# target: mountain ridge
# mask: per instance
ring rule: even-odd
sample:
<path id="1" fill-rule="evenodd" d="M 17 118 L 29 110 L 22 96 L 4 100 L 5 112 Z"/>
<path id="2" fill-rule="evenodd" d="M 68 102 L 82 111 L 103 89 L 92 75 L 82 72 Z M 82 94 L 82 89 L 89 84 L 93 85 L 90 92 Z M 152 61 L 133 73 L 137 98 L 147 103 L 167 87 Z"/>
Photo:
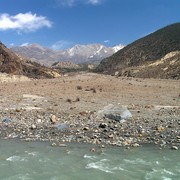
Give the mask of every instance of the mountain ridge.
<path id="1" fill-rule="evenodd" d="M 45 47 L 42 46 L 36 43 L 33 43 L 33 44 L 25 46 L 11 47 L 11 50 L 18 54 L 19 54 L 25 57 L 29 58 L 34 61 L 39 62 L 45 65 L 50 65 L 56 62 L 71 61 L 74 63 L 87 63 L 90 61 L 99 61 L 106 57 L 107 57 L 113 54 L 124 47 L 124 45 L 118 45 L 111 47 L 107 47 L 101 44 L 92 44 L 82 45 L 78 44 L 74 46 L 71 48 L 63 50 L 53 50 L 49 48 Z"/>

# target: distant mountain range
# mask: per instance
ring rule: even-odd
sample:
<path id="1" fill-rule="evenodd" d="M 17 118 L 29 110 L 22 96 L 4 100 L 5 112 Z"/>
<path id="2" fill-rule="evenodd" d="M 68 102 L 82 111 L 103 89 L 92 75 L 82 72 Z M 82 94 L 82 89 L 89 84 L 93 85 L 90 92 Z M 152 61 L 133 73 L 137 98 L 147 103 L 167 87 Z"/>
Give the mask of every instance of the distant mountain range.
<path id="1" fill-rule="evenodd" d="M 60 50 L 56 51 L 46 47 L 44 47 L 38 44 L 31 44 L 31 45 L 15 47 L 11 47 L 11 50 L 18 54 L 19 54 L 25 57 L 29 58 L 34 61 L 46 65 L 50 65 L 56 62 L 64 62 L 69 61 L 77 64 L 86 63 L 97 63 L 101 61 L 103 59 L 110 56 L 118 51 L 123 48 L 124 48 L 124 45 L 119 45 L 112 47 L 107 47 L 101 44 L 96 44 L 80 45 L 76 45 L 71 48 L 64 50 Z"/>
<path id="2" fill-rule="evenodd" d="M 91 62 L 96 63 L 101 60 L 99 65 L 95 68 L 94 72 L 104 73 L 119 76 L 124 76 L 148 78 L 165 78 L 180 79 L 180 23 L 176 23 L 158 30 L 126 46 L 120 45 L 112 47 L 107 47 L 100 44 L 78 45 L 66 50 L 55 51 L 37 44 L 19 47 L 12 47 L 10 51 L 0 42 L 0 72 L 4 72 L 12 74 L 18 74 L 36 78 L 46 77 L 44 78 L 58 76 L 57 69 L 76 69 L 84 67 L 77 66 L 77 63 L 82 64 L 87 63 L 88 68 Z M 54 70 L 51 68 L 47 68 L 37 63 L 37 61 L 45 65 L 53 65 Z M 35 62 L 30 61 L 28 58 L 35 61 Z"/>
<path id="3" fill-rule="evenodd" d="M 120 75 L 125 76 L 130 76 L 148 78 L 171 78 L 180 79 L 180 23 L 177 23 L 170 25 L 159 30 L 155 32 L 128 45 L 113 55 L 101 61 L 101 62 L 98 66 L 95 71 L 103 73 Z"/>

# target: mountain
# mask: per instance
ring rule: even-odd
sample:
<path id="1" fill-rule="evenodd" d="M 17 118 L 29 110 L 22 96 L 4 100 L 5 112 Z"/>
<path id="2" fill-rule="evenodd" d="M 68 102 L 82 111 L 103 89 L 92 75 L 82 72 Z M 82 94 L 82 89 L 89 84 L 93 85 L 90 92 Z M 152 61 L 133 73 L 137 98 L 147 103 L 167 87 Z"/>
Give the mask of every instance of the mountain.
<path id="1" fill-rule="evenodd" d="M 33 62 L 20 56 L 19 56 L 10 50 L 0 42 L 0 72 L 3 73 L 18 75 L 23 75 L 32 78 L 52 78 L 58 76 L 60 75 L 53 70 L 40 65 L 40 64 Z"/>
<path id="2" fill-rule="evenodd" d="M 180 23 L 176 23 L 171 25 L 170 25 L 159 30 L 155 32 L 128 45 L 113 55 L 101 61 L 100 65 L 96 68 L 96 72 L 101 72 L 111 74 L 115 73 L 120 75 L 124 75 L 149 78 L 149 77 L 173 78 L 180 79 L 180 71 L 178 71 L 180 67 L 180 60 L 179 56 L 180 46 Z M 173 57 L 169 58 L 168 62 L 162 61 L 162 58 L 168 56 L 168 54 L 175 51 L 177 51 Z M 157 61 L 161 61 L 162 63 L 158 64 Z M 166 67 L 163 66 L 166 64 Z"/>
<path id="3" fill-rule="evenodd" d="M 32 45 L 12 47 L 10 49 L 14 52 L 20 55 L 30 59 L 33 61 L 41 63 L 41 62 L 43 63 L 43 59 L 45 63 L 44 64 L 46 64 L 46 60 L 51 61 L 49 62 L 53 61 L 54 58 L 55 60 L 56 53 L 52 50 L 45 47 L 43 47 L 38 44 L 30 44 Z"/>
<path id="4" fill-rule="evenodd" d="M 97 61 L 99 61 L 113 54 L 124 47 L 123 45 L 119 45 L 112 47 L 107 47 L 103 45 L 99 44 L 78 45 L 76 45 L 71 48 L 64 50 L 60 50 L 56 51 L 42 46 L 37 44 L 32 44 L 27 46 L 13 47 L 11 49 L 12 51 L 25 57 L 29 58 L 34 61 L 37 62 L 41 63 L 45 65 L 50 65 L 56 62 L 59 62 L 70 61 L 77 64 L 80 63 L 87 63 Z"/>

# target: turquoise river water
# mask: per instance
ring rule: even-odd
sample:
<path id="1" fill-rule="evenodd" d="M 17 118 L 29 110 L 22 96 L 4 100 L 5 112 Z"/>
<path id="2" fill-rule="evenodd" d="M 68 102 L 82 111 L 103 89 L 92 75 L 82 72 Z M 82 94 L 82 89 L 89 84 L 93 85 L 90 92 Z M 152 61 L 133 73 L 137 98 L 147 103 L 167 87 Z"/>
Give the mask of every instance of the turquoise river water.
<path id="1" fill-rule="evenodd" d="M 49 143 L 35 142 L 23 142 L 12 140 L 0 140 L 0 180 L 132 180 L 176 180 L 180 180 L 180 155 L 179 150 L 171 150 L 167 149 L 161 150 L 152 146 L 141 147 L 141 148 L 126 149 L 118 147 L 111 147 L 105 148 L 103 153 L 97 147 L 95 152 L 91 152 L 92 145 L 69 144 L 67 147 L 51 147 Z"/>

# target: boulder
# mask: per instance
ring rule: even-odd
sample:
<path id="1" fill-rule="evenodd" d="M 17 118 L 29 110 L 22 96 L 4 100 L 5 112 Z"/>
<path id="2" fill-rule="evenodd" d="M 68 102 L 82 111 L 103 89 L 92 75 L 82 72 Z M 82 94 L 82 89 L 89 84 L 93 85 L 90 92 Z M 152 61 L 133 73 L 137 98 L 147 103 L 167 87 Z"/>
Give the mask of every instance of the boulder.
<path id="1" fill-rule="evenodd" d="M 97 115 L 101 117 L 106 117 L 106 118 L 114 120 L 120 122 L 120 121 L 128 119 L 132 117 L 132 116 L 131 112 L 126 108 L 128 107 L 122 106 L 123 107 L 116 106 L 112 104 L 107 105 L 109 106 L 105 106 L 102 110 L 98 111 Z"/>

